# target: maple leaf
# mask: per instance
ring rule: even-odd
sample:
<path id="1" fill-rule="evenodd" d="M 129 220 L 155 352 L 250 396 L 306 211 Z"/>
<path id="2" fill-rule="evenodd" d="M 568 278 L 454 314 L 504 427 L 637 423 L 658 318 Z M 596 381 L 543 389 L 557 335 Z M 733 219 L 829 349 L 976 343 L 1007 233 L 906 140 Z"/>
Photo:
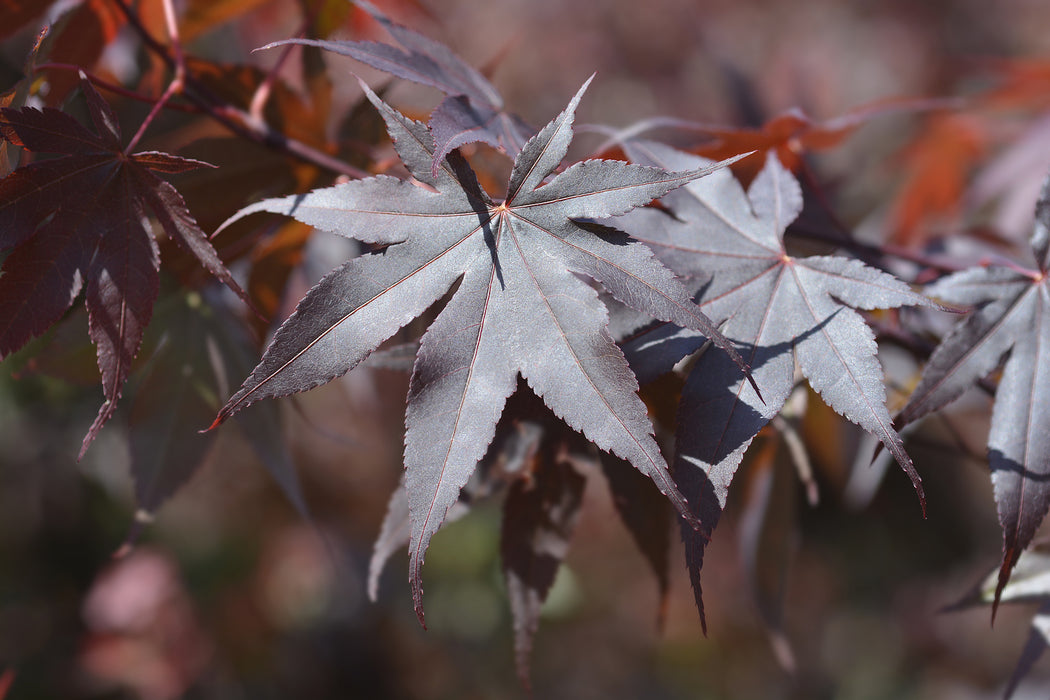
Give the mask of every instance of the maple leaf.
<path id="1" fill-rule="evenodd" d="M 381 252 L 354 258 L 327 276 L 307 294 L 280 329 L 259 364 L 218 415 L 213 427 L 254 401 L 304 391 L 346 373 L 398 329 L 423 312 L 458 282 L 457 289 L 421 339 L 408 394 L 404 461 L 412 527 L 410 574 L 416 611 L 422 622 L 421 566 L 426 547 L 488 446 L 507 398 L 514 392 L 519 372 L 556 415 L 601 448 L 622 457 L 651 478 L 689 521 L 694 520 L 668 473 L 630 369 L 606 330 L 608 315 L 595 290 L 576 275 L 589 276 L 625 304 L 706 335 L 742 364 L 740 357 L 691 301 L 687 289 L 642 245 L 611 229 L 587 227 L 576 220 L 620 215 L 725 164 L 678 172 L 614 161 L 593 160 L 575 164 L 544 184 L 564 157 L 570 141 L 575 110 L 589 79 L 564 110 L 521 150 L 510 175 L 507 200 L 497 204 L 480 188 L 470 166 L 453 151 L 433 175 L 434 142 L 426 126 L 401 115 L 362 84 L 366 94 L 383 116 L 401 160 L 422 186 L 382 175 L 300 195 L 263 201 L 239 211 L 229 222 L 262 210 L 288 215 L 310 225 L 384 247 Z"/>
<path id="2" fill-rule="evenodd" d="M 1050 177 L 1046 178 L 1036 210 L 1031 245 L 1037 265 L 1035 270 L 994 266 L 965 270 L 941 279 L 926 289 L 929 295 L 954 303 L 978 305 L 974 312 L 954 327 L 932 354 L 919 383 L 896 420 L 903 426 L 939 409 L 957 398 L 966 388 L 998 367 L 1004 355 L 1008 355 L 996 394 L 988 442 L 988 454 L 995 499 L 1003 534 L 1003 554 L 993 610 L 993 618 L 999 598 L 1022 551 L 1028 546 L 1050 507 L 1050 433 L 1047 429 L 1050 414 L 1050 296 Z"/>
<path id="3" fill-rule="evenodd" d="M 166 234 L 196 256 L 203 266 L 247 300 L 192 217 L 176 189 L 154 173 L 180 173 L 209 164 L 158 152 L 123 153 L 120 144 L 120 131 L 111 109 L 85 78 L 80 79 L 95 132 L 90 131 L 70 116 L 54 109 L 0 109 L 0 135 L 9 142 L 35 152 L 62 154 L 55 159 L 39 160 L 18 169 L 0 181 L 0 250 L 13 249 L 4 261 L 0 284 L 0 359 L 12 353 L 57 321 L 85 286 L 90 335 L 96 346 L 105 400 L 81 447 L 81 458 L 106 421 L 113 415 L 132 361 L 137 353 L 159 289 L 159 252 L 145 214 L 151 211 Z"/>
<path id="4" fill-rule="evenodd" d="M 513 157 L 535 132 L 517 116 L 507 112 L 499 92 L 481 73 L 461 59 L 446 46 L 392 21 L 370 3 L 358 0 L 354 4 L 364 9 L 392 35 L 404 48 L 368 41 L 331 41 L 307 39 L 288 39 L 272 43 L 260 48 L 265 49 L 287 44 L 314 46 L 349 57 L 398 77 L 438 89 L 447 96 L 431 114 L 430 125 L 435 144 L 431 167 L 435 176 L 443 158 L 454 149 L 466 144 L 480 141 L 501 149 Z"/>
<path id="5" fill-rule="evenodd" d="M 892 276 L 852 260 L 835 256 L 791 257 L 784 248 L 783 233 L 802 210 L 802 189 L 773 153 L 768 155 L 765 166 L 746 193 L 729 171 L 720 171 L 663 198 L 664 208 L 636 209 L 621 220 L 624 230 L 651 247 L 662 261 L 700 289 L 701 307 L 713 318 L 726 319 L 720 331 L 747 350 L 742 351 L 765 398 L 764 404 L 744 388 L 743 375 L 716 353 L 701 353 L 686 382 L 679 408 L 674 477 L 702 524 L 701 530 L 683 529 L 687 562 L 703 622 L 699 577 L 704 548 L 724 506 L 728 488 L 745 451 L 758 431 L 780 411 L 793 387 L 796 365 L 829 406 L 879 439 L 908 474 L 924 504 L 920 480 L 885 407 L 885 391 L 873 333 L 853 308 L 868 309 L 935 304 Z M 627 341 L 624 349 L 642 380 L 669 370 L 675 362 L 699 348 L 704 341 L 691 331 L 665 327 Z M 702 167 L 711 161 L 655 143 L 637 142 L 626 145 L 631 160 L 673 169 Z"/>
<path id="6" fill-rule="evenodd" d="M 621 129 L 595 128 L 609 137 L 595 150 L 600 153 L 634 139 L 655 129 L 669 129 L 700 134 L 711 140 L 689 149 L 695 154 L 716 160 L 745 152 L 752 153 L 734 164 L 734 171 L 741 181 L 749 183 L 762 168 L 768 153 L 775 153 L 788 171 L 797 172 L 805 167 L 803 157 L 808 153 L 835 148 L 861 128 L 877 118 L 903 112 L 918 112 L 955 106 L 955 101 L 943 99 L 890 98 L 860 106 L 836 117 L 822 121 L 815 120 L 797 108 L 790 108 L 770 118 L 759 127 L 725 126 L 664 117 L 648 118 Z"/>
<path id="7" fill-rule="evenodd" d="M 971 171 L 989 147 L 988 127 L 973 115 L 963 113 L 934 114 L 925 122 L 921 136 L 900 153 L 901 171 L 909 174 L 892 207 L 888 223 L 891 241 L 916 246 L 926 242 L 936 233 L 950 227 L 958 217 Z"/>
<path id="8" fill-rule="evenodd" d="M 136 377 L 131 394 L 128 437 L 131 469 L 139 520 L 152 513 L 198 469 L 215 441 L 216 433 L 199 433 L 199 429 L 218 409 L 223 385 L 229 375 L 238 376 L 251 368 L 249 347 L 254 347 L 246 331 L 220 298 L 206 292 L 165 295 L 156 306 L 153 324 L 147 334 L 146 347 L 156 346 L 145 367 Z M 238 415 L 236 420 L 251 448 L 297 510 L 305 516 L 306 508 L 292 460 L 281 436 L 280 418 L 275 406 Z"/>

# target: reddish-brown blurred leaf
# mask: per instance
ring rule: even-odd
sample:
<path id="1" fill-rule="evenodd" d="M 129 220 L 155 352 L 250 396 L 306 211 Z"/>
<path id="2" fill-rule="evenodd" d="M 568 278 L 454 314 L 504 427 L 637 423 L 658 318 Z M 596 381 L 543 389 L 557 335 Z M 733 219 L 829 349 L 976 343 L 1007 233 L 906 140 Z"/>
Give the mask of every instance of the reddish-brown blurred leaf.
<path id="1" fill-rule="evenodd" d="M 252 266 L 248 282 L 248 292 L 254 304 L 266 318 L 274 318 L 281 304 L 285 287 L 291 273 L 301 263 L 303 256 L 303 248 L 312 232 L 312 228 L 294 221 L 280 227 L 275 233 L 254 246 L 251 255 Z"/>
<path id="2" fill-rule="evenodd" d="M 8 692 L 13 684 L 16 674 L 14 668 L 6 668 L 0 676 L 0 700 L 2 700 L 7 697 Z"/>
<path id="3" fill-rule="evenodd" d="M 179 31 L 182 41 L 191 41 L 198 36 L 222 25 L 247 13 L 254 11 L 274 0 L 190 0 L 186 4 L 186 9 L 179 22 Z"/>
<path id="4" fill-rule="evenodd" d="M 984 68 L 1001 83 L 979 97 L 981 103 L 993 108 L 1010 109 L 1043 109 L 1050 105 L 1050 62 L 1045 59 L 1033 59 L 1025 60 L 1013 59 L 1011 60 L 996 60 L 985 62 Z"/>
<path id="5" fill-rule="evenodd" d="M 419 14 L 433 19 L 434 15 L 420 0 L 373 0 L 373 5 L 396 19 L 404 20 L 409 17 Z M 362 38 L 373 39 L 381 37 L 384 33 L 379 22 L 367 11 L 360 7 L 352 6 L 352 10 L 346 20 L 346 24 L 354 35 Z M 308 5 L 320 2 L 329 5 L 340 0 L 307 0 Z"/>
<path id="6" fill-rule="evenodd" d="M 18 31 L 42 14 L 55 0 L 0 0 L 0 39 L 3 39 Z"/>
<path id="7" fill-rule="evenodd" d="M 113 413 L 150 316 L 158 291 L 159 252 L 145 217 L 149 208 L 167 234 L 191 251 L 209 271 L 247 299 L 192 218 L 177 191 L 152 171 L 171 172 L 208 165 L 161 153 L 126 154 L 121 150 L 120 133 L 113 112 L 86 79 L 82 83 L 95 132 L 90 131 L 66 114 L 52 109 L 0 109 L 0 136 L 30 151 L 61 154 L 58 158 L 37 161 L 18 169 L 0 182 L 0 249 L 12 249 L 4 262 L 0 285 L 0 357 L 13 353 L 58 320 L 85 286 L 90 335 L 97 347 L 105 401 L 84 442 L 81 455 Z"/>
<path id="8" fill-rule="evenodd" d="M 118 32 L 125 22 L 125 18 L 112 0 L 84 0 L 61 17 L 45 41 L 40 53 L 50 62 L 80 66 L 90 71 L 98 61 L 106 47 L 116 38 Z M 48 105 L 57 105 L 77 84 L 78 80 L 75 74 L 64 71 L 51 71 L 49 75 L 50 89 L 47 94 Z"/>
<path id="9" fill-rule="evenodd" d="M 936 226 L 950 223 L 958 214 L 971 172 L 987 150 L 988 138 L 985 126 L 973 116 L 962 114 L 938 114 L 929 118 L 915 140 L 900 155 L 900 168 L 907 178 L 893 206 L 889 219 L 889 235 L 892 242 L 907 246 L 919 245 L 935 232 Z"/>
<path id="10" fill-rule="evenodd" d="M 832 149 L 874 118 L 898 112 L 926 110 L 938 105 L 943 106 L 943 101 L 915 99 L 889 99 L 862 106 L 838 117 L 821 122 L 815 121 L 798 109 L 790 109 L 772 118 L 759 128 L 729 128 L 703 127 L 701 131 L 715 138 L 714 142 L 700 146 L 693 151 L 699 155 L 718 160 L 751 150 L 756 152 L 734 165 L 733 170 L 745 184 L 749 183 L 763 167 L 767 152 L 774 151 L 784 167 L 793 172 L 799 171 L 802 155 L 807 152 Z"/>

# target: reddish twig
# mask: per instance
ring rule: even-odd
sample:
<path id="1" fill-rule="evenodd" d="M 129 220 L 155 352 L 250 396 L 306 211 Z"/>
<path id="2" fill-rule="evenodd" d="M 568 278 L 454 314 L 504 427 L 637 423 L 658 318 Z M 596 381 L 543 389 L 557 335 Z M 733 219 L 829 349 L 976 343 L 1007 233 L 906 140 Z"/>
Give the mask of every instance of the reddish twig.
<path id="1" fill-rule="evenodd" d="M 35 66 L 36 70 L 57 70 L 75 72 L 83 72 L 88 81 L 93 85 L 105 91 L 133 100 L 153 105 L 158 102 L 158 98 L 153 97 L 136 92 L 107 81 L 93 74 L 85 72 L 80 66 L 62 63 L 45 62 Z M 195 105 L 190 105 L 168 102 L 164 107 L 172 110 L 195 114 L 202 114 L 205 112 Z"/>
<path id="2" fill-rule="evenodd" d="M 260 120 L 253 119 L 249 113 L 228 103 L 214 95 L 189 72 L 184 77 L 182 96 L 212 118 L 238 136 L 265 146 L 286 152 L 304 161 L 333 172 L 357 179 L 368 177 L 369 173 L 297 140 L 292 139 Z M 124 0 L 113 0 L 121 10 L 130 25 L 140 37 L 145 45 L 172 69 L 176 71 L 176 62 L 165 47 L 152 36 Z"/>

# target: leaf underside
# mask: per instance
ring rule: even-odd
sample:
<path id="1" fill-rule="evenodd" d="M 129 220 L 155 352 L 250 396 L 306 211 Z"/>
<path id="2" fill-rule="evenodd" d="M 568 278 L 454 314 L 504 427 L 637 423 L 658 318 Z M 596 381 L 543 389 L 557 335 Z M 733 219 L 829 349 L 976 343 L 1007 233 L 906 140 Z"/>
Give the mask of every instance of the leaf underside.
<path id="1" fill-rule="evenodd" d="M 618 231 L 588 227 L 576 221 L 621 215 L 719 167 L 711 164 L 684 173 L 614 161 L 581 162 L 547 180 L 563 160 L 571 138 L 574 113 L 586 84 L 565 110 L 524 146 L 511 171 L 507 200 L 497 205 L 479 186 L 467 163 L 453 152 L 435 173 L 431 168 L 435 146 L 426 125 L 404 117 L 363 86 L 384 120 L 403 163 L 423 187 L 382 175 L 289 198 L 267 200 L 245 208 L 230 221 L 261 211 L 281 213 L 316 227 L 382 246 L 382 252 L 354 258 L 327 276 L 309 292 L 278 331 L 258 366 L 217 415 L 216 425 L 253 402 L 306 390 L 344 374 L 457 283 L 458 287 L 421 339 L 410 383 L 406 414 L 405 477 L 411 526 L 410 574 L 417 613 L 422 622 L 421 568 L 426 547 L 493 438 L 499 417 L 520 376 L 558 417 L 602 449 L 621 457 L 652 479 L 688 521 L 694 520 L 669 474 L 627 361 L 607 332 L 608 315 L 595 289 L 577 275 L 589 276 L 621 302 L 659 319 L 701 332 L 743 364 L 735 351 L 691 300 L 688 290 L 643 246 Z"/>
<path id="2" fill-rule="evenodd" d="M 873 333 L 853 308 L 867 309 L 934 304 L 890 275 L 845 258 L 825 256 L 798 258 L 787 256 L 783 241 L 784 230 L 801 212 L 802 194 L 795 178 L 771 154 L 746 193 L 728 171 L 716 172 L 662 198 L 662 208 L 637 209 L 620 220 L 625 231 L 647 244 L 664 263 L 698 291 L 701 306 L 710 317 L 722 321 L 721 332 L 740 347 L 766 402 L 762 403 L 746 388 L 742 372 L 721 353 L 701 353 L 687 378 L 679 408 L 673 476 L 703 527 L 682 527 L 687 564 L 702 622 L 704 618 L 699 577 L 704 549 L 724 507 L 730 483 L 753 437 L 781 410 L 793 386 L 796 367 L 830 407 L 881 440 L 909 476 L 924 507 L 921 482 L 886 409 L 883 377 Z M 700 347 L 705 340 L 689 331 L 663 325 L 624 342 L 625 352 L 639 375 L 657 376 Z M 672 169 L 703 167 L 708 161 L 656 143 L 636 142 L 625 146 L 632 161 Z"/>
<path id="3" fill-rule="evenodd" d="M 930 295 L 953 303 L 978 305 L 975 310 L 952 329 L 933 352 L 923 372 L 921 380 L 896 421 L 903 426 L 949 404 L 975 382 L 989 374 L 1007 357 L 996 393 L 988 442 L 988 456 L 998 514 L 1003 533 L 1003 556 L 993 603 L 993 617 L 1014 566 L 1038 529 L 1050 507 L 1050 403 L 1050 277 L 1050 181 L 1048 177 L 1037 207 L 1031 244 L 1037 267 L 1033 270 L 987 267 L 969 269 L 943 278 L 926 289 Z"/>

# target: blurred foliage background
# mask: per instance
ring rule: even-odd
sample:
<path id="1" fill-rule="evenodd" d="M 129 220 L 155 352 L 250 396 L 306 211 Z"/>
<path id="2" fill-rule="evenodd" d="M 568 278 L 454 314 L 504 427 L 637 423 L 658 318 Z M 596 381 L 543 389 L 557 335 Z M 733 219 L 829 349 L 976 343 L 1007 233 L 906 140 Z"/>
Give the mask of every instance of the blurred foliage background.
<path id="1" fill-rule="evenodd" d="M 407 374 L 364 366 L 324 387 L 281 403 L 279 421 L 310 512 L 305 519 L 271 479 L 245 434 L 227 425 L 203 451 L 202 466 L 156 513 L 129 554 L 113 559 L 136 518 L 127 427 L 136 399 L 135 374 L 120 413 L 79 464 L 74 458 L 100 399 L 82 314 L 56 328 L 34 348 L 6 361 L 0 377 L 0 674 L 9 698 L 527 698 L 515 676 L 511 624 L 498 565 L 500 504 L 484 503 L 437 535 L 425 566 L 428 631 L 421 630 L 412 611 L 402 554 L 387 565 L 377 603 L 367 601 L 364 582 L 371 548 L 399 474 Z M 772 434 L 756 444 L 706 556 L 704 578 L 710 638 L 702 636 L 686 574 L 676 549 L 661 630 L 658 586 L 616 514 L 603 479 L 589 477 L 582 520 L 544 615 L 533 658 L 533 693 L 546 698 L 992 698 L 1000 695 L 1023 643 L 1031 609 L 1005 607 L 991 628 L 987 609 L 940 614 L 1000 559 L 1001 538 L 982 452 L 991 398 L 976 393 L 912 434 L 907 444 L 926 485 L 929 514 L 924 521 L 910 485 L 895 469 L 866 486 L 849 480 L 871 452 L 857 431 L 815 400 L 804 402 L 796 417 L 815 468 L 820 503 L 812 506 Z M 792 106 L 820 122 L 889 96 L 983 98 L 942 115 L 899 113 L 873 119 L 850 138 L 810 161 L 843 220 L 867 240 L 958 252 L 950 235 L 964 227 L 992 231 L 1002 250 L 1027 235 L 1036 189 L 1050 161 L 1046 110 L 1050 101 L 1050 5 L 1036 0 L 891 2 L 666 0 L 565 2 L 561 0 L 421 0 L 383 3 L 390 16 L 450 46 L 475 66 L 486 66 L 509 106 L 532 124 L 545 123 L 594 70 L 599 76 L 580 108 L 579 121 L 624 126 L 659 115 L 752 129 Z M 221 169 L 174 180 L 207 232 L 247 201 L 323 184 L 332 177 L 309 165 L 231 139 L 207 120 L 165 113 L 143 145 L 216 162 Z M 347 133 L 373 145 L 380 139 L 374 116 L 349 112 L 361 97 L 350 70 L 387 89 L 386 100 L 422 119 L 438 101 L 437 92 L 386 77 L 348 59 L 327 56 L 325 73 L 305 69 L 297 51 L 280 70 L 289 88 L 271 101 L 269 118 L 319 148 Z M 187 51 L 215 65 L 272 66 L 278 53 L 250 50 L 298 32 L 303 8 L 287 0 L 186 0 L 179 7 Z M 223 252 L 239 275 L 273 261 L 276 283 L 260 282 L 255 293 L 280 320 L 306 288 L 349 252 L 325 234 L 309 235 L 291 225 L 260 240 L 234 233 Z M 95 73 L 148 94 L 154 72 L 129 31 L 117 28 L 97 50 L 56 43 L 52 54 L 75 53 Z M 58 3 L 0 43 L 0 87 L 16 85 L 40 24 L 86 7 L 106 18 L 106 0 Z M 384 38 L 365 18 L 329 3 L 333 36 Z M 907 389 L 918 367 L 911 354 L 889 344 L 883 357 L 891 385 Z M 130 134 L 149 108 L 108 95 Z M 1047 697 L 1050 673 L 1044 664 L 1025 683 L 1017 697 Z M 302 75 L 326 75 L 332 83 L 328 111 L 311 113 L 320 93 Z M 228 68 L 215 83 L 251 96 L 253 81 Z M 143 0 L 140 16 L 163 37 L 156 1 Z M 956 188 L 923 168 L 931 162 L 953 164 Z M 53 84 L 39 98 L 57 100 L 61 82 L 54 71 L 39 79 Z M 66 28 L 89 43 L 87 24 Z M 581 154 L 601 137 L 583 134 Z M 263 256 L 286 244 L 295 254 Z"/>

